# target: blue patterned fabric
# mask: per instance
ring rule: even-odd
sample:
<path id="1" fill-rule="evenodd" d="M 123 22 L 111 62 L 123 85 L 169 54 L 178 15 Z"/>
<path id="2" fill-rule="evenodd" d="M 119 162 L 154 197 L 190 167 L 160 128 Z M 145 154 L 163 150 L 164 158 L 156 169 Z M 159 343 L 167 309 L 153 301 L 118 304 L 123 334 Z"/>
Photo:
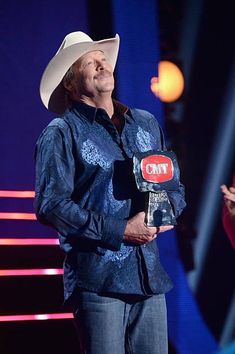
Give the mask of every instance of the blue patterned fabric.
<path id="1" fill-rule="evenodd" d="M 120 135 L 111 120 L 103 109 L 97 109 L 82 103 L 75 103 L 73 107 L 65 113 L 63 117 L 54 119 L 44 130 L 38 140 L 36 148 L 36 187 L 35 210 L 39 221 L 56 229 L 59 234 L 60 244 L 66 255 L 64 270 L 65 299 L 68 299 L 76 287 L 81 287 L 92 291 L 131 294 L 150 295 L 154 293 L 164 293 L 172 287 L 171 281 L 161 265 L 155 240 L 144 247 L 126 243 L 123 239 L 124 232 L 128 218 L 144 210 L 144 196 L 137 189 L 133 173 L 132 157 L 134 153 L 147 151 L 153 149 L 164 149 L 164 142 L 161 130 L 156 119 L 148 112 L 135 109 L 128 110 L 123 115 L 124 127 Z M 168 194 L 177 217 L 185 206 L 184 197 L 184 187 L 180 185 L 179 191 Z M 120 110 L 120 104 L 115 103 L 116 111 Z"/>

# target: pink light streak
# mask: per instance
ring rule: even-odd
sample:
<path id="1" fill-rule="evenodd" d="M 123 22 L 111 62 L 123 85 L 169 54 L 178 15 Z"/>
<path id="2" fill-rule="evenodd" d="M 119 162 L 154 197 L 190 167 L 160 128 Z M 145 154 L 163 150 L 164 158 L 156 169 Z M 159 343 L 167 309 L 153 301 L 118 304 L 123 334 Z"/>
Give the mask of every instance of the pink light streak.
<path id="1" fill-rule="evenodd" d="M 9 198 L 34 198 L 35 196 L 35 192 L 33 191 L 23 191 L 5 190 L 0 190 L 0 197 Z"/>
<path id="2" fill-rule="evenodd" d="M 67 319 L 71 319 L 73 318 L 73 314 L 71 313 L 55 313 L 51 314 L 42 314 L 22 315 L 12 315 L 0 316 L 0 322 L 6 322 L 21 321 L 25 321 L 44 320 L 54 320 Z"/>
<path id="3" fill-rule="evenodd" d="M 62 275 L 63 273 L 63 269 L 4 269 L 0 270 L 0 276 L 46 276 L 51 275 L 49 276 L 56 275 Z"/>
<path id="4" fill-rule="evenodd" d="M 36 215 L 33 213 L 25 213 L 7 212 L 0 212 L 0 219 L 11 220 L 36 220 Z"/>
<path id="5" fill-rule="evenodd" d="M 26 246 L 35 245 L 35 246 L 42 245 L 59 245 L 59 240 L 55 238 L 38 239 L 30 238 L 0 238 L 0 245 L 13 246 L 22 246 L 22 245 Z"/>

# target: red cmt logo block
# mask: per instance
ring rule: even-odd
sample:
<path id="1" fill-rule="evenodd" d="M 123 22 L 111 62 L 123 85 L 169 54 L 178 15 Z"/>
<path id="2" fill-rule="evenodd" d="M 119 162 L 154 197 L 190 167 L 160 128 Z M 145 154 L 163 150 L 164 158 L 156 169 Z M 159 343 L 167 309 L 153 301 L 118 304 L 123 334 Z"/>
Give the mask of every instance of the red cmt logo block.
<path id="1" fill-rule="evenodd" d="M 143 179 L 149 182 L 157 183 L 161 183 L 169 181 L 173 178 L 174 169 L 172 161 L 170 158 L 164 155 L 151 155 L 147 157 L 146 157 L 141 160 L 141 168 Z"/>

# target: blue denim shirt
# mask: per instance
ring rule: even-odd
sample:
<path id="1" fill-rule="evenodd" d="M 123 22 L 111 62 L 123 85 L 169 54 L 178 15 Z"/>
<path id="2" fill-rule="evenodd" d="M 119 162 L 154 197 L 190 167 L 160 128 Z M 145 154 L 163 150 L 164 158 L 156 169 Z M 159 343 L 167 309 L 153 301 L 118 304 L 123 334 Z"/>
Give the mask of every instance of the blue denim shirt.
<path id="1" fill-rule="evenodd" d="M 129 109 L 123 114 L 124 126 L 120 134 L 104 110 L 95 108 L 82 103 L 77 103 L 61 117 L 54 119 L 45 129 L 37 141 L 36 150 L 36 186 L 35 209 L 38 220 L 55 228 L 58 232 L 61 247 L 66 253 L 64 264 L 64 289 L 65 301 L 69 298 L 77 286 L 96 292 L 148 295 L 155 293 L 164 293 L 172 287 L 172 282 L 162 267 L 160 261 L 156 241 L 152 241 L 145 246 L 139 246 L 125 242 L 123 238 L 127 220 L 138 212 L 144 210 L 143 193 L 138 192 L 134 178 L 132 162 L 133 154 L 150 150 L 165 149 L 162 132 L 155 117 L 146 111 L 135 109 Z M 173 206 L 176 218 L 185 206 L 184 197 L 184 189 L 181 184 L 177 192 L 169 193 L 169 198 Z M 115 103 L 116 110 L 122 106 Z"/>

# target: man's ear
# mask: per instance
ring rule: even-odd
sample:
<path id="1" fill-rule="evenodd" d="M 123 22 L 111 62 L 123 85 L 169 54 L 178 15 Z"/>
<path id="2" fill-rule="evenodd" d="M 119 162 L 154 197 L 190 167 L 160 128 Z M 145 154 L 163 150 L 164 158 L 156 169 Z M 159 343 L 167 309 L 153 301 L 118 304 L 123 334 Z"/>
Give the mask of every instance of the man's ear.
<path id="1" fill-rule="evenodd" d="M 67 91 L 72 92 L 74 87 L 74 85 L 73 80 L 65 80 L 63 83 L 64 86 Z"/>

